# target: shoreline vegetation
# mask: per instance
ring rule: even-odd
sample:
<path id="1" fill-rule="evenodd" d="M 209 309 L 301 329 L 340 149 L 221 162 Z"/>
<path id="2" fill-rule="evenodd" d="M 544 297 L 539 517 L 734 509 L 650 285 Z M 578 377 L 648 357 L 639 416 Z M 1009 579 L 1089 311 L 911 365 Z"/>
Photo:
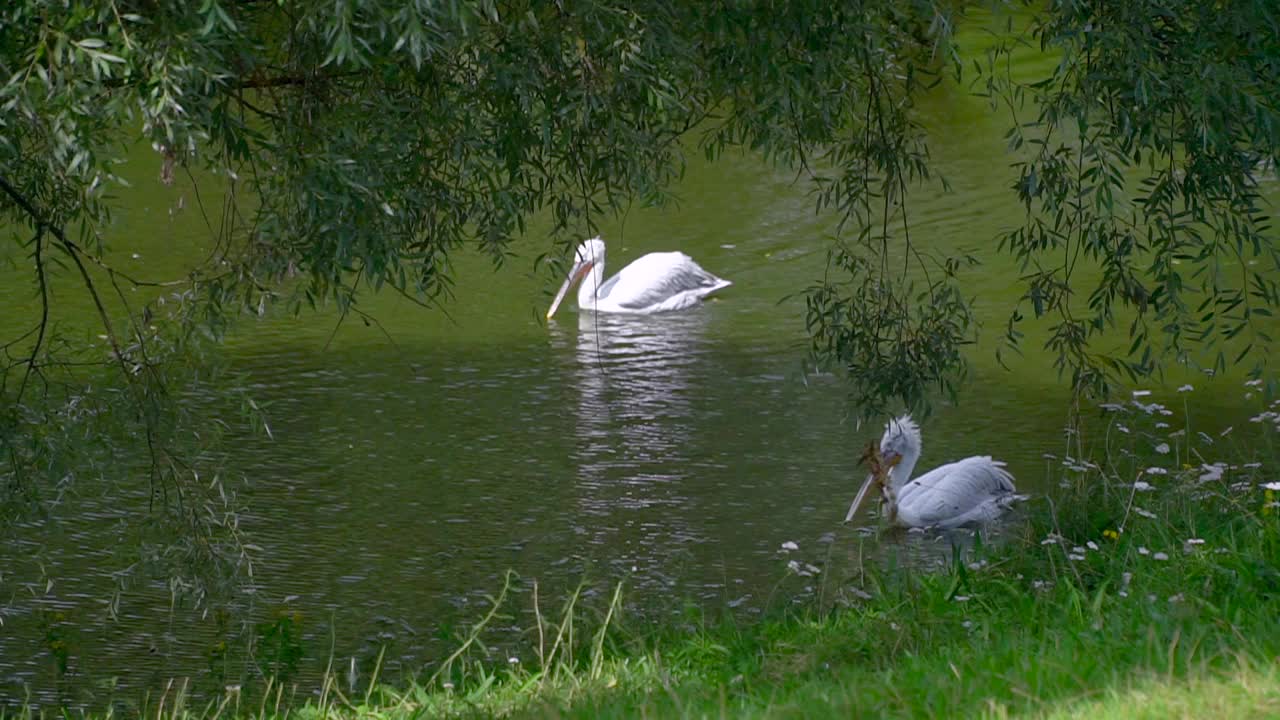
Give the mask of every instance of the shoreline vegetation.
<path id="1" fill-rule="evenodd" d="M 953 544 L 950 566 L 937 572 L 861 564 L 851 571 L 802 563 L 799 545 L 789 542 L 779 551 L 780 572 L 823 586 L 810 601 L 750 622 L 687 612 L 685 622 L 635 628 L 622 613 L 625 586 L 617 585 L 606 607 L 585 610 L 575 593 L 554 608 L 535 603 L 526 659 L 497 657 L 481 638 L 490 622 L 509 622 L 506 586 L 449 657 L 440 659 L 409 685 L 394 686 L 333 671 L 316 695 L 269 685 L 252 700 L 236 687 L 217 699 L 195 701 L 179 681 L 138 703 L 114 705 L 87 717 L 205 718 L 656 717 L 1205 717 L 1275 717 L 1280 711 L 1280 479 L 1273 438 L 1280 427 L 1280 399 L 1264 406 L 1248 425 L 1259 433 L 1237 443 L 1228 429 L 1215 436 L 1190 428 L 1190 413 L 1173 411 L 1139 391 L 1128 401 L 1103 405 L 1107 416 L 1098 451 L 1086 453 L 1079 435 L 1067 434 L 1073 456 L 1045 455 L 1057 484 L 1052 496 L 1033 498 L 998 543 Z M 48 716 L 37 710 L 9 709 L 0 717 L 19 720 Z M 1253 380 L 1245 391 L 1264 397 Z"/>

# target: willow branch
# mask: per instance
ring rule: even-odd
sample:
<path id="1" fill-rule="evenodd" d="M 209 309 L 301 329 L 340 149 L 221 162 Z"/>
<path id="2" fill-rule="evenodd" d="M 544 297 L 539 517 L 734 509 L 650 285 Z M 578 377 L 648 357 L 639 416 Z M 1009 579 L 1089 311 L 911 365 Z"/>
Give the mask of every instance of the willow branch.
<path id="1" fill-rule="evenodd" d="M 77 245 L 68 239 L 62 229 L 49 222 L 41 212 L 2 176 L 0 176 L 0 189 L 31 217 L 35 224 L 38 233 L 48 232 L 54 235 L 61 245 L 63 250 L 70 256 L 76 265 L 96 307 L 110 344 L 126 380 L 132 384 L 133 378 L 129 372 L 108 314 L 97 290 L 81 258 L 81 251 Z"/>
<path id="2" fill-rule="evenodd" d="M 31 350 L 19 389 L 17 394 L 16 401 L 20 402 L 25 392 L 26 387 L 33 372 L 39 372 L 36 368 L 36 360 L 44 341 L 48 324 L 49 310 L 49 303 L 47 281 L 44 266 L 43 254 L 45 231 L 44 226 L 38 226 L 33 241 L 33 255 L 35 263 L 41 302 L 41 316 L 35 342 Z"/>

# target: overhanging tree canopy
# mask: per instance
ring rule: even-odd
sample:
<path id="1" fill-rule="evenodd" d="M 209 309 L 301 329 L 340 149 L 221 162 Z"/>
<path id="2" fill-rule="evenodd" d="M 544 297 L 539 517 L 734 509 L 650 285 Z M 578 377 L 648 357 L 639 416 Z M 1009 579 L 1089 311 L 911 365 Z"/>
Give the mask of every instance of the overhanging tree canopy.
<path id="1" fill-rule="evenodd" d="M 546 213 L 567 240 L 631 201 L 659 202 L 692 146 L 714 157 L 729 147 L 744 147 L 795 171 L 840 223 L 827 278 L 808 289 L 808 324 L 818 359 L 846 367 L 857 403 L 874 413 L 892 402 L 921 403 L 936 386 L 950 387 L 964 369 L 962 346 L 972 334 L 968 301 L 955 281 L 961 260 L 934 257 L 910 244 L 907 193 L 931 176 L 926 137 L 914 118 L 913 99 L 950 71 L 1010 117 L 1011 187 L 1027 208 L 1026 223 L 997 241 L 1024 262 L 1026 295 L 1007 333 L 1016 342 L 1022 311 L 1052 318 L 1049 343 L 1078 389 L 1104 390 L 1117 378 L 1147 373 L 1242 337 L 1239 359 L 1266 360 L 1266 319 L 1279 298 L 1275 238 L 1258 190 L 1280 153 L 1280 13 L 1271 2 L 1214 3 L 1203 0 L 1013 4 L 1017 19 L 993 27 L 994 47 L 969 68 L 952 45 L 961 2 L 454 2 L 367 0 L 46 1 L 15 0 L 0 10 L 0 212 L 31 259 L 33 286 L 46 307 L 51 258 L 68 263 L 96 295 L 95 273 L 133 282 L 106 265 L 95 240 L 111 211 L 112 164 L 139 133 L 166 157 L 165 173 L 199 165 L 230 178 L 230 219 L 214 258 L 190 277 L 192 316 L 215 329 L 230 311 L 280 298 L 295 304 L 331 300 L 345 307 L 360 289 L 391 288 L 428 305 L 449 290 L 449 254 L 462 245 L 480 246 L 498 261 L 532 216 Z M 0 392 L 15 408 L 50 364 L 42 317 L 6 346 Z M 116 362 L 141 398 L 156 381 L 138 316 L 117 334 L 103 311 Z M 1021 82 L 1004 70 L 1003 58 L 1026 43 L 1062 57 L 1048 76 Z M 1102 353 L 1090 343 L 1124 316 L 1132 342 L 1126 353 Z M 932 271 L 922 288 L 883 263 L 889 253 L 903 253 Z M 1080 263 L 1101 267 L 1100 279 L 1081 285 Z"/>

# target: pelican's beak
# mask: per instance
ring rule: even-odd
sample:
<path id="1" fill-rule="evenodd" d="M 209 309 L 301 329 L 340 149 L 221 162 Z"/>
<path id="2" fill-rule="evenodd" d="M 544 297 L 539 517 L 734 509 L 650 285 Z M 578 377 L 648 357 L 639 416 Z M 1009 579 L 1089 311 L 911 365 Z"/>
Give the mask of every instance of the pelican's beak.
<path id="1" fill-rule="evenodd" d="M 856 495 L 851 505 L 844 522 L 847 523 L 851 521 L 868 493 L 874 481 L 875 477 L 874 473 L 870 473 Z"/>
<path id="2" fill-rule="evenodd" d="M 573 266 L 564 282 L 557 293 L 553 302 L 546 314 L 546 319 L 550 320 L 558 308 L 564 297 L 572 285 L 581 280 L 591 269 L 594 263 L 589 261 L 579 261 Z"/>

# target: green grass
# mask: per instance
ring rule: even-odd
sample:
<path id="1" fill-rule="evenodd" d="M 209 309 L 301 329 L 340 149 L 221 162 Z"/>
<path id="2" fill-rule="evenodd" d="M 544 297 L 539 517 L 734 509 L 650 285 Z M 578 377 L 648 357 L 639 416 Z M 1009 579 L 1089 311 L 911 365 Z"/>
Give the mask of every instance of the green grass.
<path id="1" fill-rule="evenodd" d="M 284 716 L 309 717 L 1014 717 L 1073 718 L 1280 717 L 1280 508 L 1267 484 L 1280 477 L 1266 432 L 1239 448 L 1159 428 L 1160 410 L 1131 405 L 1112 419 L 1091 463 L 1067 458 L 1055 473 L 1063 485 L 1051 497 L 1031 501 L 1027 515 L 998 547 L 978 545 L 958 554 L 947 571 L 934 572 L 870 565 L 843 570 L 830 566 L 818 579 L 792 577 L 783 588 L 819 582 L 822 590 L 806 605 L 747 623 L 688 611 L 683 622 L 645 627 L 621 617 L 621 591 L 596 610 L 584 610 L 577 595 L 555 609 L 538 607 L 536 626 L 526 632 L 533 661 L 513 665 L 491 659 L 481 641 L 491 621 L 507 612 L 505 591 L 453 653 L 408 687 L 388 687 L 372 679 L 358 696 L 344 695 L 335 680 L 318 698 L 291 705 L 284 690 L 253 703 L 234 695 L 197 707 L 173 690 L 135 710 L 146 717 Z M 1217 457 L 1231 463 L 1219 476 L 1204 467 Z"/>

